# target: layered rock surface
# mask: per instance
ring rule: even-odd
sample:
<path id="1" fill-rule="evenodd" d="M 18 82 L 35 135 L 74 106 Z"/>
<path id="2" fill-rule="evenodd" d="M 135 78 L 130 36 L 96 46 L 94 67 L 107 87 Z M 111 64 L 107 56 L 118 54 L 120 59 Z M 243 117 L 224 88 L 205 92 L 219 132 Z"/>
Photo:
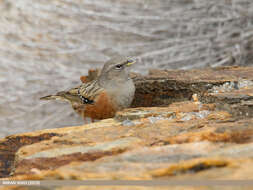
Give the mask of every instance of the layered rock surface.
<path id="1" fill-rule="evenodd" d="M 131 108 L 118 112 L 115 117 L 86 125 L 56 129 L 47 129 L 40 131 L 9 136 L 0 140 L 0 175 L 2 179 L 20 179 L 24 180 L 31 179 L 76 179 L 80 180 L 91 179 L 252 179 L 253 173 L 253 81 L 253 67 L 222 67 L 218 68 L 184 71 L 152 70 L 148 76 L 133 75 L 137 89 L 135 99 Z"/>

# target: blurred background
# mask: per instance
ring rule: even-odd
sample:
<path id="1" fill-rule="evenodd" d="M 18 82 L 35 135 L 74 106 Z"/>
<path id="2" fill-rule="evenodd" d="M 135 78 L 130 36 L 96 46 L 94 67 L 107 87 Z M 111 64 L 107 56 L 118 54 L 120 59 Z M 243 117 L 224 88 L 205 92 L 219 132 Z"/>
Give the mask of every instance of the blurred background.
<path id="1" fill-rule="evenodd" d="M 70 88 L 80 84 L 79 76 L 87 74 L 88 69 L 101 67 L 114 53 L 121 54 L 132 57 L 136 57 L 140 60 L 133 71 L 146 74 L 150 68 L 171 69 L 185 69 L 231 65 L 237 65 L 248 66 L 253 64 L 253 0 L 247 0 L 103 0 L 0 0 L 0 7 L 0 137 L 12 134 L 50 128 L 58 128 L 66 126 L 79 125 L 83 123 L 82 119 L 74 113 L 69 104 L 53 101 L 48 102 L 40 101 L 39 97 Z"/>

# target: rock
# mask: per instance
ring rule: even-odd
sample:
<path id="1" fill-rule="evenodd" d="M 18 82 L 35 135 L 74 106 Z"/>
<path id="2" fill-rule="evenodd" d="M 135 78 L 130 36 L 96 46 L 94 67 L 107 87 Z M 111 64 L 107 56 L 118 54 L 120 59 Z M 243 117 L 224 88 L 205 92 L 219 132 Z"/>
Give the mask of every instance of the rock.
<path id="1" fill-rule="evenodd" d="M 137 88 L 135 100 L 132 107 L 118 112 L 114 118 L 99 121 L 87 125 L 46 130 L 9 136 L 0 140 L 0 174 L 3 179 L 75 179 L 79 180 L 92 179 L 230 179 L 252 179 L 253 172 L 250 168 L 253 163 L 253 137 L 252 100 L 253 96 L 252 89 L 253 78 L 251 74 L 253 68 L 228 67 L 226 68 L 206 69 L 190 71 L 151 71 L 149 76 L 136 76 L 135 80 Z M 249 114 L 238 114 L 238 110 Z M 147 96 L 149 101 L 144 100 Z M 156 107 L 146 107 L 154 105 Z"/>

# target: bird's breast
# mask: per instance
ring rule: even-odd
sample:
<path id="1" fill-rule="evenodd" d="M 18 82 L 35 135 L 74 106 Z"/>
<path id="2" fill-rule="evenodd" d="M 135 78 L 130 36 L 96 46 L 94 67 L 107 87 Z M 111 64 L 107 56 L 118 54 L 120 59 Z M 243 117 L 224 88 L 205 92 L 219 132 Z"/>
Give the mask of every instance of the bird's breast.
<path id="1" fill-rule="evenodd" d="M 129 80 L 124 83 L 124 84 L 117 88 L 114 89 L 116 90 L 112 92 L 113 96 L 112 97 L 114 102 L 116 102 L 116 103 L 120 110 L 121 109 L 128 108 L 131 104 L 133 100 L 135 92 L 135 86 L 132 80 Z"/>

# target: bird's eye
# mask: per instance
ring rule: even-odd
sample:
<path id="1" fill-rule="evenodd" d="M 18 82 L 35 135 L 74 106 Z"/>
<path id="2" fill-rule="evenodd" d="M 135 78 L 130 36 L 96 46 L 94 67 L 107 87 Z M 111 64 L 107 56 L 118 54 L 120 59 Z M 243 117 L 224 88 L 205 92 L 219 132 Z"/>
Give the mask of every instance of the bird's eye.
<path id="1" fill-rule="evenodd" d="M 118 70 L 123 68 L 123 65 L 116 65 L 115 68 L 118 69 Z"/>

